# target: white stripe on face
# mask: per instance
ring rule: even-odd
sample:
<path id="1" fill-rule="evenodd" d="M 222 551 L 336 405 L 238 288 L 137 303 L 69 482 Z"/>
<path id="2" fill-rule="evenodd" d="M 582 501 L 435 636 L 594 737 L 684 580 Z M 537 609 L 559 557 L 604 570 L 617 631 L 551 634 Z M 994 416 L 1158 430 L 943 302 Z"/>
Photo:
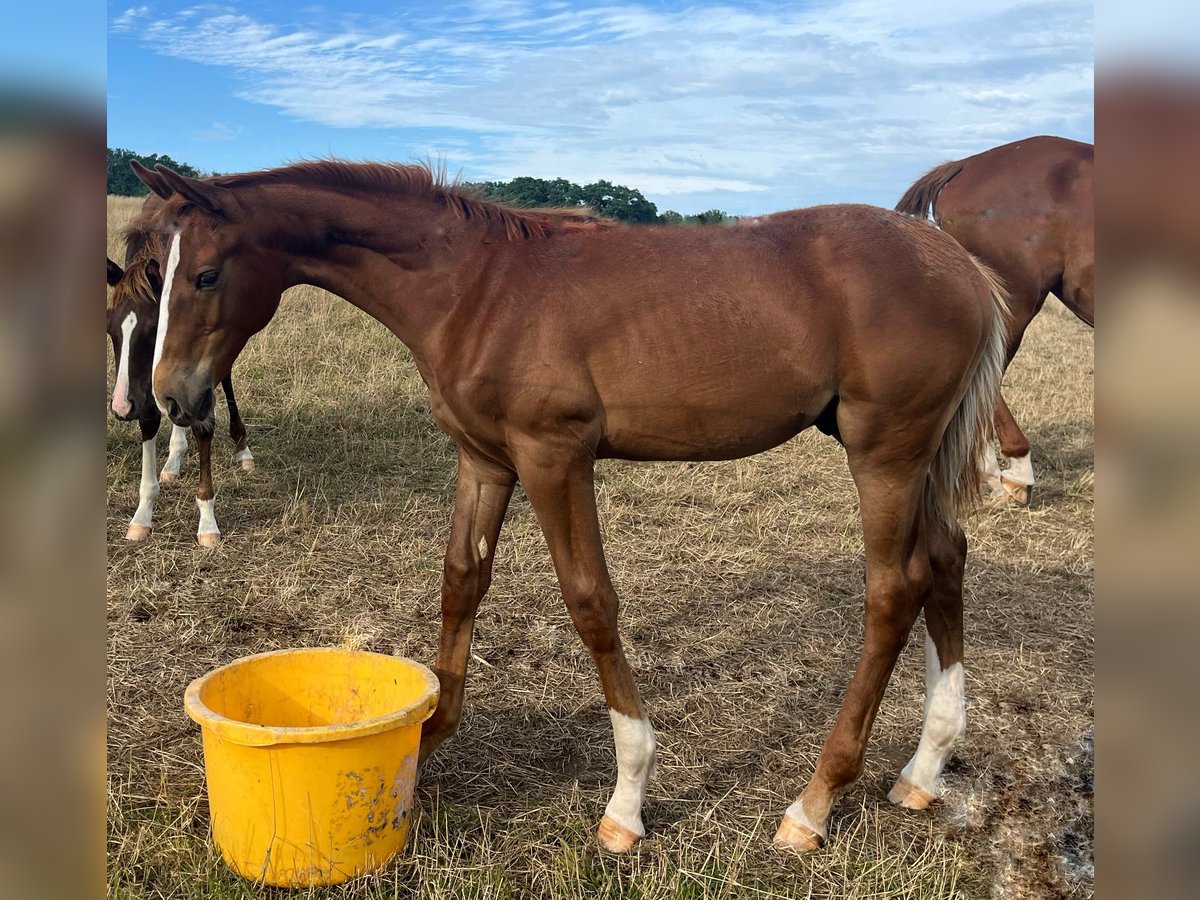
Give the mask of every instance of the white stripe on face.
<path id="1" fill-rule="evenodd" d="M 132 407 L 128 397 L 129 383 L 129 361 L 132 335 L 137 323 L 137 317 L 135 311 L 131 311 L 122 322 L 121 328 L 122 336 L 121 352 L 115 386 L 111 402 L 113 412 L 122 417 L 129 415 Z"/>
<path id="2" fill-rule="evenodd" d="M 165 414 L 166 410 L 165 405 L 154 387 L 154 376 L 162 356 L 168 326 L 169 314 L 169 300 L 175 274 L 180 258 L 180 235 L 177 231 L 173 236 L 169 252 L 165 276 L 161 294 L 160 311 L 157 328 L 152 370 L 151 374 L 153 395 L 160 410 Z"/>

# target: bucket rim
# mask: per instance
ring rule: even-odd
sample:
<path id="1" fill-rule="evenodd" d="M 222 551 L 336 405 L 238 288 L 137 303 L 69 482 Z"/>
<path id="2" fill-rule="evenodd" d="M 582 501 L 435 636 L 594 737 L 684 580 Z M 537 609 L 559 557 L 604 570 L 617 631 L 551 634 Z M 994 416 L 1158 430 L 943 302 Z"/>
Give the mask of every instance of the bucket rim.
<path id="1" fill-rule="evenodd" d="M 437 705 L 440 694 L 440 683 L 433 671 L 423 664 L 403 656 L 331 647 L 281 649 L 242 656 L 210 671 L 192 681 L 184 694 L 184 709 L 188 716 L 202 728 L 225 740 L 246 746 L 268 746 L 284 744 L 308 744 L 329 743 L 373 735 L 403 727 L 421 724 L 431 716 Z M 387 714 L 346 724 L 311 726 L 278 726 L 260 725 L 226 717 L 212 710 L 201 700 L 201 692 L 208 681 L 225 671 L 262 658 L 303 654 L 326 654 L 344 656 L 368 656 L 400 661 L 423 676 L 426 690 L 412 703 Z"/>

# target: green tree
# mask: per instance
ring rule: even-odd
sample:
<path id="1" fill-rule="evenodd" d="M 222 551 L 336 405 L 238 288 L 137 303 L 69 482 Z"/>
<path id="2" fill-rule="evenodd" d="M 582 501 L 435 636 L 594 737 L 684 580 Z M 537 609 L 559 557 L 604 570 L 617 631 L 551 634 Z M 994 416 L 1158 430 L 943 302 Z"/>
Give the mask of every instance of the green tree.
<path id="1" fill-rule="evenodd" d="M 724 211 L 717 209 L 711 209 L 695 215 L 687 216 L 686 221 L 690 224 L 704 225 L 715 224 L 721 224 L 725 222 L 730 218 Z"/>
<path id="2" fill-rule="evenodd" d="M 571 208 L 589 205 L 598 216 L 634 223 L 649 223 L 658 221 L 656 205 L 644 197 L 639 190 L 603 180 L 582 187 L 565 179 L 542 179 L 525 176 L 516 178 L 508 182 L 486 182 L 478 186 L 482 198 L 521 207 L 548 206 Z"/>
<path id="3" fill-rule="evenodd" d="M 167 155 L 154 154 L 146 155 L 138 154 L 130 150 L 118 148 L 108 148 L 107 157 L 107 194 L 127 196 L 146 196 L 150 191 L 137 177 L 130 167 L 130 161 L 135 159 L 147 168 L 153 169 L 154 165 L 160 163 L 167 166 L 183 175 L 191 177 L 203 177 L 204 173 L 185 163 L 177 162 Z"/>
<path id="4" fill-rule="evenodd" d="M 666 225 L 680 225 L 685 223 L 685 216 L 673 210 L 667 210 L 659 215 L 659 223 Z"/>

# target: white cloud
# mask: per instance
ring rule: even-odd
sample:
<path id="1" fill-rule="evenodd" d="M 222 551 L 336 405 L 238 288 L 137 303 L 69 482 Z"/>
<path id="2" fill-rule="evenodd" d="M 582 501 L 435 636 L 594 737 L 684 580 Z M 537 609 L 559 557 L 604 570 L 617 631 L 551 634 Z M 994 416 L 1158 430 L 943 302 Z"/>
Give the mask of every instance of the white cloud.
<path id="1" fill-rule="evenodd" d="M 126 9 L 112 20 L 112 30 L 117 32 L 128 31 L 136 24 L 138 20 L 147 16 L 150 10 L 148 6 L 141 6 Z"/>
<path id="2" fill-rule="evenodd" d="M 678 11 L 628 4 L 583 9 L 521 0 L 489 0 L 446 8 L 434 19 L 418 15 L 341 27 L 329 16 L 305 27 L 281 27 L 235 11 L 197 10 L 144 22 L 142 38 L 154 52 L 233 70 L 240 76 L 240 96 L 294 118 L 338 128 L 443 129 L 473 138 L 469 152 L 447 142 L 451 166 L 463 165 L 469 178 L 507 178 L 521 174 L 621 181 L 660 195 L 753 192 L 745 201 L 761 209 L 792 203 L 815 185 L 827 191 L 841 185 L 896 194 L 933 162 L 1034 133 L 1091 134 L 1092 6 L 1081 0 L 1000 0 L 987 4 L 921 0 L 832 0 L 804 7 L 695 5 Z"/>
<path id="3" fill-rule="evenodd" d="M 234 140 L 243 133 L 243 127 L 218 121 L 213 123 L 209 128 L 200 130 L 194 133 L 193 137 L 195 140 L 209 142 Z"/>

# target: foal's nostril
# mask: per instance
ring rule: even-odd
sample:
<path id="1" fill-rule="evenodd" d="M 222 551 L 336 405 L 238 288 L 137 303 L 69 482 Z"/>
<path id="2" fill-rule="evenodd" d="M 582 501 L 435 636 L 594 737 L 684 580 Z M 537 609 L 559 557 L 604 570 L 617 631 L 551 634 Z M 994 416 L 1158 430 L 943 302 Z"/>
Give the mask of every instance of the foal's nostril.
<path id="1" fill-rule="evenodd" d="M 138 406 L 137 401 L 132 398 L 128 398 L 128 407 L 127 418 L 131 419 L 136 417 L 138 412 Z"/>
<path id="2" fill-rule="evenodd" d="M 169 415 L 173 420 L 179 417 L 181 413 L 181 407 L 174 397 L 168 396 L 166 399 L 168 416 Z"/>

